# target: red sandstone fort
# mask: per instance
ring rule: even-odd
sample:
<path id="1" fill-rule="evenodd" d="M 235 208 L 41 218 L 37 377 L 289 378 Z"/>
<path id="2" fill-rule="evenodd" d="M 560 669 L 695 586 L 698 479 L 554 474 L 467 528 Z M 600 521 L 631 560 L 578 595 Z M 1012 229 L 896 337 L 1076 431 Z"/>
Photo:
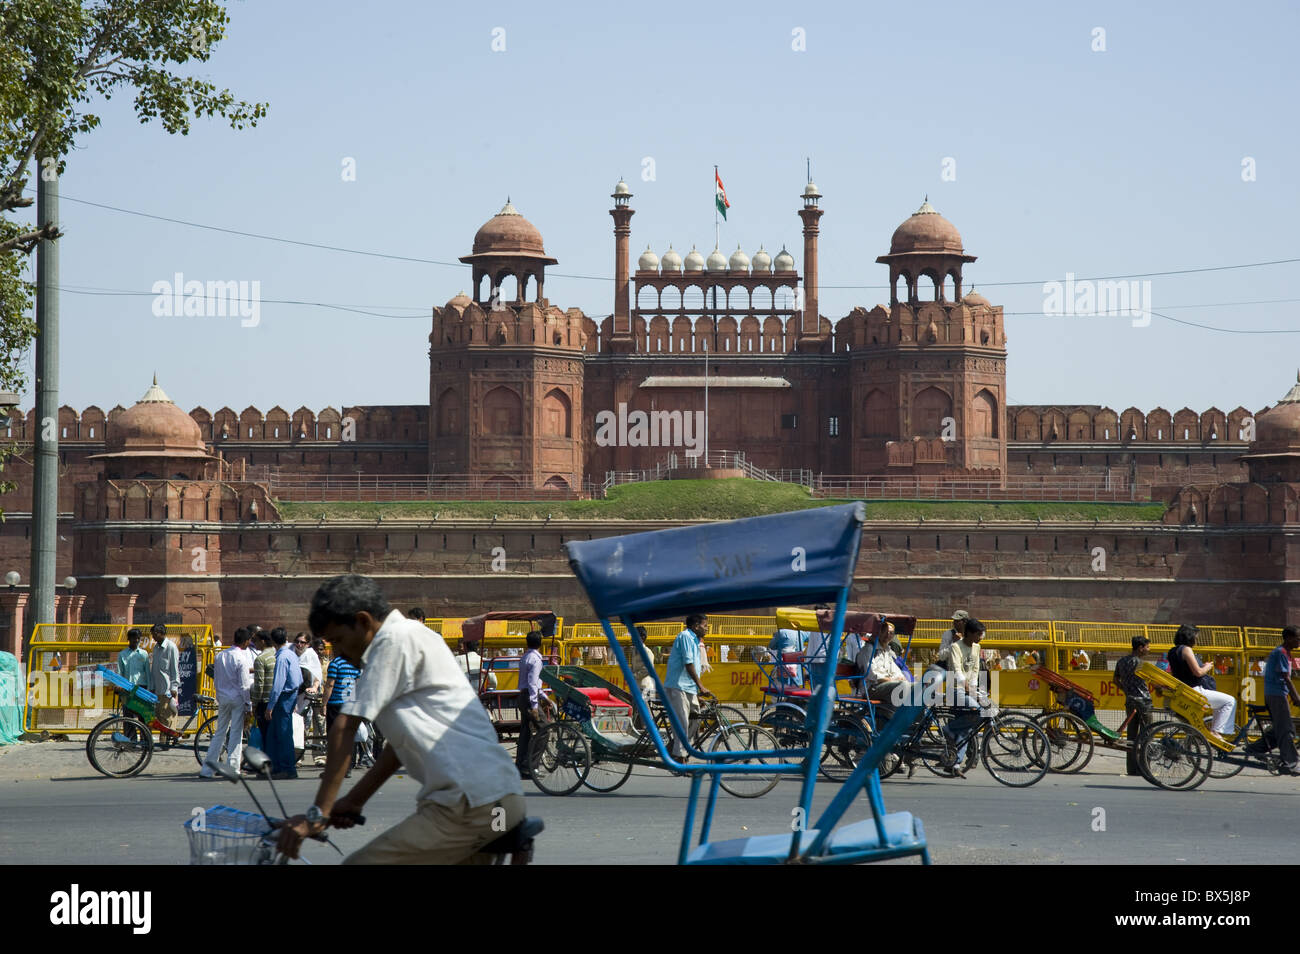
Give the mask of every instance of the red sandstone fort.
<path id="1" fill-rule="evenodd" d="M 1156 499 L 1170 506 L 1162 524 L 870 525 L 859 567 L 861 587 L 919 615 L 943 615 L 953 600 L 993 618 L 1172 619 L 1279 625 L 1291 603 L 1300 549 L 1300 384 L 1270 410 L 1180 410 L 1008 404 L 1003 310 L 963 285 L 962 266 L 971 261 L 958 230 L 927 202 L 897 227 L 879 263 L 889 269 L 890 301 L 830 320 L 818 312 L 818 238 L 822 196 L 810 181 L 799 197 L 803 233 L 802 274 L 791 251 L 644 251 L 631 270 L 631 191 L 620 181 L 613 192 L 614 296 L 612 313 L 598 319 L 551 304 L 544 293 L 548 255 L 540 232 L 509 203 L 476 232 L 468 256 L 473 288 L 432 309 L 428 404 L 286 410 L 178 408 L 155 382 L 132 408 L 60 408 L 60 579 L 69 572 L 81 582 L 60 598 L 60 619 L 159 618 L 231 629 L 246 622 L 301 626 L 305 604 L 321 578 L 350 570 L 379 576 L 397 601 L 423 604 L 430 615 L 477 612 L 486 602 L 544 604 L 584 615 L 561 551 L 564 540 L 641 528 L 579 521 L 285 521 L 275 499 L 311 499 L 312 488 L 411 486 L 455 488 L 501 498 L 587 493 L 615 474 L 674 471 L 699 463 L 703 435 L 688 430 L 707 408 L 707 457 L 773 476 L 867 493 L 870 479 L 921 493 L 1011 498 Z M 28 569 L 30 547 L 30 446 L 35 414 L 14 411 L 3 427 L 19 450 L 6 475 L 18 488 L 1 498 L 0 571 Z M 25 597 L 4 593 L 0 637 L 11 643 Z M 1106 577 L 1088 571 L 1097 544 L 1112 552 Z M 497 546 L 510 555 L 507 574 L 489 572 L 487 555 Z"/>

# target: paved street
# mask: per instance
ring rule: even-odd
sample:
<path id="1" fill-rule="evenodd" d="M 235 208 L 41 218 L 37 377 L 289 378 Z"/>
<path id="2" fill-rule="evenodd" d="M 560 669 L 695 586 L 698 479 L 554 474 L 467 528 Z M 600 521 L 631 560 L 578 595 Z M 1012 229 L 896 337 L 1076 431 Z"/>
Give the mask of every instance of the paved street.
<path id="1" fill-rule="evenodd" d="M 1300 783 L 1249 771 L 1229 781 L 1210 780 L 1194 793 L 1170 793 L 1122 775 L 1123 757 L 1099 751 L 1084 774 L 1048 777 L 1026 790 L 1003 787 L 978 768 L 965 780 L 941 780 L 920 769 L 914 779 L 891 778 L 883 787 L 891 810 L 911 810 L 923 819 L 936 863 L 1085 864 L 1235 864 L 1288 863 L 1293 860 L 1293 840 L 1277 837 L 1291 825 L 1300 802 Z M 253 810 L 243 787 L 197 779 L 193 752 L 156 753 L 145 775 L 127 780 L 106 779 L 92 771 L 78 742 L 49 742 L 0 749 L 0 859 L 5 863 L 115 864 L 187 862 L 188 853 L 181 825 L 194 807 L 222 804 Z M 535 863 L 672 863 L 685 810 L 686 780 L 640 769 L 622 789 L 606 796 L 581 791 L 564 798 L 546 797 L 526 782 L 529 812 L 546 820 Z M 798 782 L 789 779 L 756 801 L 721 796 L 715 826 L 715 838 L 777 832 L 789 826 Z M 368 828 L 334 834 L 346 852 L 410 812 L 417 785 L 407 777 L 392 781 L 367 807 Z M 317 771 L 309 769 L 302 780 L 277 784 L 291 812 L 305 809 L 315 791 Z M 309 856 L 314 863 L 335 863 L 339 857 L 327 847 L 312 844 Z M 269 809 L 273 802 L 266 782 L 252 784 Z M 818 806 L 830 800 L 833 784 L 820 786 Z M 1097 808 L 1104 809 L 1105 831 L 1093 831 Z"/>

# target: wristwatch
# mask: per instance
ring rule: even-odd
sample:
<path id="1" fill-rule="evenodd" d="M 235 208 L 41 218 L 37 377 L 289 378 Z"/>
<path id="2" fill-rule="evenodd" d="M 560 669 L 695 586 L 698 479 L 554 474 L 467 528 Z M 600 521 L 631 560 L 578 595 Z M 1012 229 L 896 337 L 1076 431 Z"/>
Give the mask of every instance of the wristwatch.
<path id="1" fill-rule="evenodd" d="M 326 817 L 319 807 L 314 804 L 305 812 L 305 817 L 308 823 L 314 825 L 318 824 L 324 821 Z"/>

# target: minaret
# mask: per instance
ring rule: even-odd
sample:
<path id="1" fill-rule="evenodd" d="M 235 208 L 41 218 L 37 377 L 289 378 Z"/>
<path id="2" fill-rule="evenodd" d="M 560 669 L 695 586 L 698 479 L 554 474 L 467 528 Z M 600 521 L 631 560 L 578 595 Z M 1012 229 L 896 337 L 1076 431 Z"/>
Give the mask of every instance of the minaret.
<path id="1" fill-rule="evenodd" d="M 632 194 L 626 182 L 620 179 L 612 195 L 615 207 L 609 211 L 615 222 L 615 294 L 611 348 L 614 352 L 629 352 L 633 350 L 633 343 L 630 316 L 629 258 L 630 220 L 635 211 L 628 205 Z"/>
<path id="2" fill-rule="evenodd" d="M 817 204 L 821 196 L 810 176 L 802 194 L 803 206 L 799 213 L 803 223 L 804 249 L 803 272 L 804 304 L 796 346 L 800 350 L 819 351 L 824 343 L 820 337 L 820 321 L 818 307 L 818 272 L 817 257 L 819 226 L 818 222 L 823 213 Z M 811 339 L 807 345 L 803 344 L 804 339 Z"/>

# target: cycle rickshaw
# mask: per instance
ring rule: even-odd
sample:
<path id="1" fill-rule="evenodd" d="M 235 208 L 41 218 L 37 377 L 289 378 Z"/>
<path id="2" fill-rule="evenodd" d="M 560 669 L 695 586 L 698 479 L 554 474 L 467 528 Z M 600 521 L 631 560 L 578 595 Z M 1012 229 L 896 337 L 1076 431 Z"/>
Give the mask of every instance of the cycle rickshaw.
<path id="1" fill-rule="evenodd" d="M 919 716 L 922 707 L 910 698 L 904 702 L 815 821 L 812 808 L 820 755 L 833 705 L 834 674 L 865 516 L 865 505 L 857 503 L 706 525 L 670 529 L 566 544 L 571 567 L 590 599 L 637 711 L 664 766 L 690 777 L 690 792 L 678 858 L 681 864 L 844 864 L 915 855 L 930 863 L 922 821 L 907 812 L 886 813 L 877 770 L 878 763 Z M 691 762 L 674 760 L 614 632 L 612 619 L 619 619 L 638 653 L 643 645 L 634 628 L 637 622 L 701 612 L 822 602 L 836 606 L 825 660 L 815 672 L 820 689 L 809 698 L 807 748 L 709 752 L 689 743 L 684 746 Z M 710 842 L 712 821 L 724 775 L 769 775 L 775 772 L 799 777 L 800 785 L 791 828 L 776 834 Z M 871 818 L 843 826 L 838 823 L 861 794 L 870 810 Z M 699 797 L 706 776 L 710 784 L 697 846 L 692 847 Z M 673 732 L 685 739 L 686 730 L 670 706 L 665 714 Z M 664 698 L 664 685 L 657 673 L 651 675 L 658 696 Z"/>
<path id="2" fill-rule="evenodd" d="M 520 657 L 504 655 L 487 656 L 482 652 L 488 621 L 523 621 L 539 631 L 543 639 L 543 654 L 548 666 L 559 662 L 558 635 L 558 618 L 552 611 L 523 611 L 491 611 L 461 621 L 462 642 L 477 644 L 480 648 L 480 669 L 467 671 L 467 676 L 492 720 L 500 742 L 519 735 L 521 724 L 517 706 L 517 689 L 500 689 L 495 686 L 493 677 L 512 669 L 517 674 Z M 458 662 L 468 657 L 458 656 Z"/>
<path id="3" fill-rule="evenodd" d="M 875 707 L 866 696 L 864 676 L 859 673 L 854 662 L 839 661 L 836 668 L 837 691 L 820 763 L 823 776 L 840 781 L 853 771 L 861 754 L 868 750 L 877 726 Z M 811 671 L 815 664 L 811 655 L 798 652 L 783 652 L 780 659 L 773 658 L 758 664 L 768 678 L 768 685 L 762 688 L 764 698 L 757 723 L 771 730 L 783 747 L 800 748 L 807 746 L 807 706 L 816 682 Z M 893 625 L 897 634 L 910 639 L 915 629 L 916 617 L 846 610 L 843 636 L 873 637 L 885 623 Z M 800 608 L 782 607 L 776 610 L 777 629 L 824 635 L 815 611 Z M 891 757 L 882 768 L 882 777 L 888 777 L 895 761 Z M 850 695 L 839 695 L 838 683 L 847 681 L 850 686 Z"/>
<path id="4" fill-rule="evenodd" d="M 667 767 L 656 755 L 655 746 L 645 724 L 634 719 L 632 695 L 587 669 L 575 666 L 544 667 L 540 677 L 557 702 L 557 718 L 543 726 L 532 739 L 529 752 L 530 774 L 537 787 L 548 794 L 567 795 L 583 785 L 595 792 L 611 793 L 626 783 L 635 765 L 662 769 Z M 714 702 L 702 706 L 700 725 L 690 742 L 705 751 L 740 751 L 776 748 L 776 740 L 769 731 L 748 721 L 741 712 Z M 776 771 L 760 775 L 729 774 L 721 778 L 721 788 L 736 797 L 749 798 L 764 795 L 778 784 L 780 776 Z M 660 735 L 669 730 L 667 707 L 653 703 L 649 704 Z"/>
<path id="5" fill-rule="evenodd" d="M 1219 739 L 1204 730 L 1205 722 L 1213 714 L 1209 702 L 1193 688 L 1151 663 L 1143 662 L 1137 667 L 1137 675 L 1148 683 L 1153 691 L 1153 701 L 1159 700 L 1173 717 L 1155 722 L 1144 730 L 1138 741 L 1138 763 L 1143 776 L 1151 783 L 1167 790 L 1193 790 L 1210 777 L 1230 778 L 1246 767 L 1262 768 L 1276 774 L 1280 765 L 1277 756 L 1251 753 L 1238 749 L 1237 744 L 1247 739 L 1249 727 L 1267 717 L 1267 710 L 1258 706 L 1250 706 L 1251 720 L 1230 740 Z"/>
<path id="6" fill-rule="evenodd" d="M 179 730 L 165 726 L 154 717 L 157 695 L 119 675 L 114 668 L 100 664 L 95 672 L 120 696 L 125 712 L 104 719 L 91 730 L 86 745 L 87 758 L 96 770 L 110 777 L 131 777 L 143 771 L 151 759 L 155 748 L 172 748 L 186 744 L 185 736 L 193 723 L 198 722 L 192 744 L 196 759 L 201 765 L 214 733 L 217 720 L 215 698 L 205 695 L 195 695 L 195 710 Z M 160 734 L 156 743 L 152 732 Z"/>

